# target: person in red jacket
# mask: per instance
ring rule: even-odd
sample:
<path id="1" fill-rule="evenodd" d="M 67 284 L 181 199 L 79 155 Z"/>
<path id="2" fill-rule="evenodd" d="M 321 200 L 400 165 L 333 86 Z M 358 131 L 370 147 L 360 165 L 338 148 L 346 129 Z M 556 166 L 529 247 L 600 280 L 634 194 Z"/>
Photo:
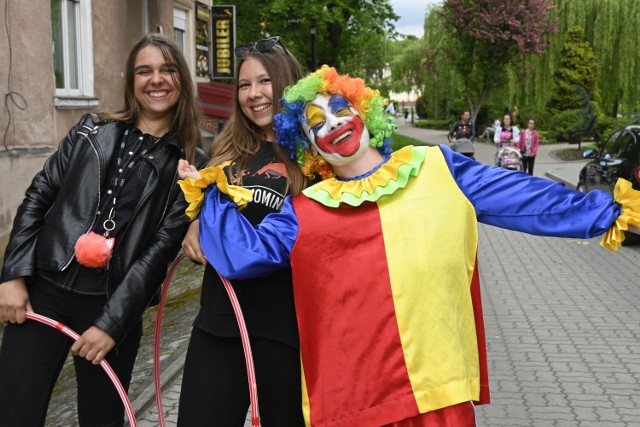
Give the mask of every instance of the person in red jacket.
<path id="1" fill-rule="evenodd" d="M 536 123 L 534 118 L 530 118 L 528 122 L 528 126 L 526 130 L 520 133 L 519 143 L 518 147 L 523 156 L 523 164 L 524 172 L 533 175 L 533 171 L 535 159 L 539 145 L 539 135 L 535 128 Z"/>

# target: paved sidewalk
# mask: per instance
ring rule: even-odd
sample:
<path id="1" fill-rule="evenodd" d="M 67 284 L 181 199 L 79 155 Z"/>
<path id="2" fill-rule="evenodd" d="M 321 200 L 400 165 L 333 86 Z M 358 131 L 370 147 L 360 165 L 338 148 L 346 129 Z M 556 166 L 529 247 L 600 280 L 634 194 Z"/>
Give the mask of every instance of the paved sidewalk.
<path id="1" fill-rule="evenodd" d="M 638 287 L 640 247 L 626 247 L 614 254 L 600 248 L 597 239 L 586 240 L 543 238 L 480 225 L 479 257 L 493 404 L 478 408 L 478 425 L 483 426 L 548 426 L 621 427 L 640 426 L 640 293 Z M 575 189 L 579 169 L 585 161 L 563 162 L 553 157 L 553 151 L 567 145 L 540 146 L 534 173 L 563 183 Z M 175 426 L 185 347 L 163 364 L 163 397 L 167 426 Z M 153 384 L 133 403 L 140 427 L 158 426 Z M 399 133 L 431 144 L 446 143 L 446 132 L 418 129 L 400 123 Z M 476 159 L 492 164 L 494 153 L 493 144 L 477 142 Z M 252 426 L 248 420 L 244 427 Z"/>

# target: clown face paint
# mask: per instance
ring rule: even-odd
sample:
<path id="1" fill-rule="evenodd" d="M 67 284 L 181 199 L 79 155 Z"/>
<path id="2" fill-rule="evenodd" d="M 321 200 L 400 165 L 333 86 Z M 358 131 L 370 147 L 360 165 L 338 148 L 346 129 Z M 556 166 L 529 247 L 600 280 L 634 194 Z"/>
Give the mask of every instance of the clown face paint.
<path id="1" fill-rule="evenodd" d="M 357 112 L 347 100 L 340 93 L 331 96 L 319 94 L 316 98 L 305 105 L 305 116 L 308 121 L 303 124 L 303 128 L 313 147 L 328 162 L 333 165 L 340 166 L 348 164 L 358 159 L 368 148 L 370 139 L 369 134 Z"/>

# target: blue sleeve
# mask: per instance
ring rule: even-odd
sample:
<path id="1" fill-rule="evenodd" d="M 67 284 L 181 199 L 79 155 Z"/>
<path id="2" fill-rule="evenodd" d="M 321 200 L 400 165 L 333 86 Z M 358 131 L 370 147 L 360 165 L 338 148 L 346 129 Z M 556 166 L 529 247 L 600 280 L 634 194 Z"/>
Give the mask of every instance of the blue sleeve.
<path id="1" fill-rule="evenodd" d="M 503 228 L 530 233 L 536 235 L 579 238 L 588 238 L 600 235 L 611 227 L 621 212 L 621 207 L 614 200 L 612 195 L 603 191 L 595 190 L 585 194 L 568 188 L 562 184 L 523 173 L 486 165 L 454 152 L 445 145 L 440 146 L 453 177 L 457 184 L 475 208 L 478 221 Z"/>
<path id="2" fill-rule="evenodd" d="M 216 185 L 207 188 L 200 216 L 200 243 L 206 259 L 220 274 L 230 279 L 244 279 L 269 275 L 281 268 L 289 266 L 289 257 L 298 232 L 298 224 L 292 204 L 290 195 L 286 197 L 281 212 L 269 214 L 256 228 L 239 212 L 236 204 L 225 195 L 221 194 Z"/>

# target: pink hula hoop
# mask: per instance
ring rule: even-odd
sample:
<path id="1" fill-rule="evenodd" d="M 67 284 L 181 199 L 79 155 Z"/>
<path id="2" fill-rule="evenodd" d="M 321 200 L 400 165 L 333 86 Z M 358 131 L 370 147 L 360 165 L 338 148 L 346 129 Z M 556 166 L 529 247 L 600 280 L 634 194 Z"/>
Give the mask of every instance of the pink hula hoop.
<path id="1" fill-rule="evenodd" d="M 124 388 L 113 370 L 104 358 L 100 363 L 101 368 L 104 370 L 114 385 L 124 405 L 127 416 L 131 427 L 136 427 L 137 424 L 134 413 L 126 392 Z M 32 312 L 26 312 L 26 318 L 36 321 L 56 329 L 69 337 L 75 341 L 79 338 L 79 334 L 61 323 L 45 316 Z"/>
<path id="2" fill-rule="evenodd" d="M 223 283 L 231 301 L 240 331 L 242 341 L 246 364 L 252 414 L 252 426 L 256 427 L 260 425 L 260 420 L 258 403 L 257 388 L 254 365 L 249 337 L 243 314 L 236 295 L 228 279 L 219 275 Z M 164 412 L 162 401 L 162 390 L 160 366 L 160 342 L 163 310 L 170 282 L 176 269 L 181 261 L 186 257 L 181 253 L 173 262 L 170 267 L 162 287 L 162 291 L 160 300 L 157 311 L 154 348 L 154 377 L 157 408 L 160 427 L 166 427 Z"/>

